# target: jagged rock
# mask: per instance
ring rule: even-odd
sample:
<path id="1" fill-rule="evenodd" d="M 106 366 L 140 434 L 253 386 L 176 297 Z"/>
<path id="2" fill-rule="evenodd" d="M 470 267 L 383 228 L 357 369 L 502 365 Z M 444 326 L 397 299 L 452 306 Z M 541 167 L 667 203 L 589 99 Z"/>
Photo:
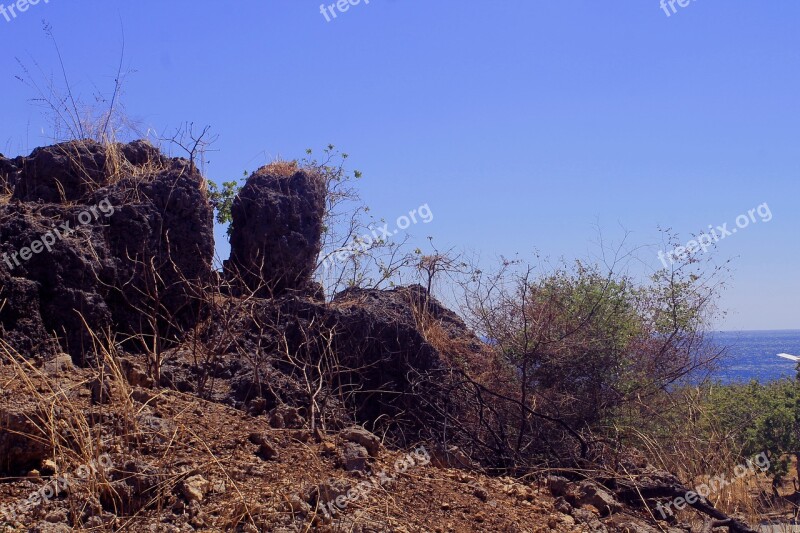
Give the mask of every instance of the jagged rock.
<path id="1" fill-rule="evenodd" d="M 554 503 L 554 508 L 558 511 L 564 514 L 571 514 L 573 510 L 573 506 L 562 497 L 558 497 Z"/>
<path id="2" fill-rule="evenodd" d="M 273 444 L 266 440 L 264 440 L 260 445 L 257 454 L 260 458 L 267 461 L 276 459 L 279 457 L 279 453 Z"/>
<path id="3" fill-rule="evenodd" d="M 547 477 L 546 481 L 552 495 L 558 497 L 562 497 L 566 496 L 569 490 L 571 484 L 568 479 L 560 476 L 551 475 Z"/>
<path id="4" fill-rule="evenodd" d="M 74 369 L 74 365 L 71 357 L 67 354 L 61 353 L 46 361 L 44 367 L 45 372 L 49 374 L 57 374 L 70 371 Z"/>
<path id="5" fill-rule="evenodd" d="M 338 462 L 346 471 L 351 472 L 355 471 L 364 472 L 367 470 L 368 460 L 370 456 L 366 448 L 354 442 L 345 442 L 341 447 L 338 454 Z"/>
<path id="6" fill-rule="evenodd" d="M 0 308 L 0 338 L 21 354 L 28 355 L 42 355 L 49 354 L 52 350 L 40 307 L 39 286 L 35 281 L 21 278 L 12 279 L 4 263 L 0 260 L 0 301 L 5 302 Z M 4 236 L 0 227 L 0 240 Z"/>
<path id="7" fill-rule="evenodd" d="M 151 388 L 153 385 L 153 381 L 147 373 L 146 369 L 138 362 L 130 358 L 119 358 L 120 369 L 125 379 L 131 387 L 136 387 Z"/>
<path id="8" fill-rule="evenodd" d="M 6 196 L 12 194 L 20 172 L 18 166 L 22 158 L 9 159 L 0 154 L 0 196 Z"/>
<path id="9" fill-rule="evenodd" d="M 578 523 L 585 525 L 589 531 L 600 533 L 605 533 L 609 531 L 594 513 L 587 509 L 578 509 L 574 509 L 574 510 L 572 515 Z"/>
<path id="10" fill-rule="evenodd" d="M 24 356 L 42 355 L 66 350 L 80 364 L 95 345 L 91 331 L 99 334 L 111 330 L 132 335 L 155 333 L 163 338 L 174 339 L 204 316 L 197 289 L 210 279 L 214 244 L 212 210 L 205 193 L 203 179 L 185 159 L 167 159 L 145 142 L 106 146 L 90 141 L 77 141 L 36 149 L 30 156 L 14 159 L 12 174 L 16 175 L 12 203 L 0 203 L 0 301 L 8 300 L 0 309 L 0 335 Z M 0 173 L 7 172 L 8 160 L 0 160 Z M 54 344 L 48 332 L 57 334 L 61 348 Z M 131 340 L 130 348 L 143 349 Z"/>
<path id="11" fill-rule="evenodd" d="M 250 176 L 232 205 L 231 255 L 226 267 L 229 275 L 241 283 L 242 289 L 261 297 L 277 296 L 287 291 L 316 292 L 310 283 L 319 253 L 325 202 L 325 185 L 320 175 L 311 169 L 300 169 L 291 164 L 274 164 L 263 167 Z"/>
<path id="12" fill-rule="evenodd" d="M 66 142 L 52 146 L 36 148 L 21 164 L 21 174 L 14 190 L 13 199 L 27 202 L 38 201 L 49 203 L 57 203 L 77 201 L 95 189 L 105 186 L 108 182 L 107 163 L 107 154 L 104 146 L 94 141 L 87 140 Z"/>
<path id="13" fill-rule="evenodd" d="M 394 418 L 394 423 L 405 423 L 404 418 L 413 413 L 415 420 L 407 423 L 436 431 L 437 421 L 427 418 L 420 399 L 437 403 L 437 394 L 441 394 L 445 366 L 442 354 L 427 341 L 416 319 L 417 310 L 425 301 L 432 320 L 444 322 L 449 318 L 458 319 L 435 301 L 419 285 L 383 291 L 371 289 L 349 289 L 335 296 L 326 324 L 336 328 L 337 334 L 335 341 L 337 352 L 342 355 L 341 361 L 346 367 L 359 369 L 357 378 L 365 390 L 372 391 L 358 402 L 360 420 L 377 420 L 384 414 Z"/>
<path id="14" fill-rule="evenodd" d="M 301 360 L 313 365 L 335 352 L 340 370 L 336 383 L 346 393 L 329 395 L 321 407 L 330 429 L 345 428 L 356 422 L 370 430 L 411 445 L 423 438 L 443 434 L 442 420 L 432 413 L 429 405 L 445 406 L 452 414 L 463 407 L 445 393 L 448 382 L 458 381 L 447 361 L 455 358 L 446 345 L 433 347 L 417 320 L 419 310 L 425 307 L 429 323 L 436 323 L 458 349 L 480 349 L 481 343 L 456 315 L 428 296 L 423 287 L 411 286 L 387 290 L 351 289 L 338 295 L 332 304 L 321 303 L 309 297 L 290 295 L 269 300 L 251 299 L 243 309 L 231 301 L 216 309 L 204 341 L 210 344 L 220 343 L 231 347 L 225 365 L 231 372 L 229 404 L 245 409 L 256 398 L 266 399 L 270 425 L 275 428 L 294 426 L 286 416 L 288 406 L 294 406 L 298 415 L 310 420 L 307 385 L 297 378 L 296 369 Z M 348 406 L 340 404 L 339 397 L 347 398 Z M 235 348 L 229 341 L 232 334 L 236 339 Z M 469 466 L 472 462 L 464 459 L 461 466 Z M 245 358 L 239 354 L 258 354 Z"/>
<path id="15" fill-rule="evenodd" d="M 489 493 L 484 487 L 477 485 L 473 485 L 473 494 L 483 502 L 487 502 L 489 498 Z"/>
<path id="16" fill-rule="evenodd" d="M 293 494 L 287 498 L 285 504 L 285 509 L 289 512 L 305 515 L 310 512 L 311 508 L 308 503 L 307 503 L 297 495 Z"/>
<path id="17" fill-rule="evenodd" d="M 605 517 L 617 512 L 622 508 L 622 504 L 607 490 L 596 483 L 589 480 L 584 480 L 579 483 L 573 483 L 565 478 L 558 476 L 548 476 L 547 483 L 552 495 L 562 499 L 567 505 L 579 508 L 591 507 L 597 510 L 601 517 Z"/>
<path id="18" fill-rule="evenodd" d="M 585 480 L 579 484 L 579 495 L 576 503 L 580 506 L 591 505 L 600 511 L 601 516 L 607 516 L 620 510 L 622 506 L 609 492 L 591 481 Z"/>
<path id="19" fill-rule="evenodd" d="M 346 429 L 340 432 L 340 436 L 343 440 L 355 443 L 361 446 L 368 452 L 370 457 L 376 457 L 381 447 L 381 441 L 377 436 L 361 427 L 355 426 Z"/>
<path id="20" fill-rule="evenodd" d="M 300 413 L 298 409 L 285 405 L 280 405 L 272 410 L 269 414 L 269 422 L 271 427 L 276 428 L 299 429 L 305 427 L 306 422 L 304 418 Z"/>
<path id="21" fill-rule="evenodd" d="M 202 502 L 210 488 L 210 484 L 203 476 L 198 474 L 190 477 L 184 480 L 181 485 L 181 494 L 190 502 Z"/>

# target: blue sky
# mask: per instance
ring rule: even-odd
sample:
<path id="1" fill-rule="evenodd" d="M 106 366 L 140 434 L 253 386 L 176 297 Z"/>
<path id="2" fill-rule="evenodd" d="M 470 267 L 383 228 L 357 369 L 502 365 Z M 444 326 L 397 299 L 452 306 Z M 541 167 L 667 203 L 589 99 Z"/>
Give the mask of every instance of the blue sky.
<path id="1" fill-rule="evenodd" d="M 697 0 L 668 17 L 655 0 L 613 2 L 508 0 L 503 2 L 370 0 L 327 22 L 313 0 L 187 1 L 49 0 L 0 25 L 3 120 L 0 149 L 6 155 L 24 154 L 45 141 L 48 125 L 28 88 L 13 78 L 22 73 L 15 58 L 57 74 L 57 58 L 41 27 L 43 18 L 54 28 L 73 88 L 85 97 L 113 86 L 124 27 L 128 76 L 124 99 L 128 113 L 144 127 L 166 134 L 184 121 L 211 125 L 218 138 L 207 174 L 216 181 L 238 178 L 277 156 L 302 157 L 304 149 L 333 143 L 349 152 L 354 166 L 365 172 L 362 193 L 375 214 L 391 220 L 426 202 L 435 214 L 434 222 L 409 228 L 417 243 L 432 234 L 439 247 L 479 251 L 484 258 L 537 251 L 549 257 L 580 258 L 597 253 L 597 225 L 611 242 L 629 232 L 629 242 L 642 245 L 659 243 L 658 226 L 675 228 L 685 239 L 711 225 L 733 224 L 737 216 L 767 201 L 773 217 L 718 243 L 718 261 L 734 257 L 734 276 L 722 302 L 731 314 L 719 326 L 728 329 L 800 329 L 800 250 L 798 246 L 800 171 L 800 3 Z M 640 255 L 655 269 L 657 247 Z M 219 230 L 219 252 L 225 257 L 228 248 Z"/>

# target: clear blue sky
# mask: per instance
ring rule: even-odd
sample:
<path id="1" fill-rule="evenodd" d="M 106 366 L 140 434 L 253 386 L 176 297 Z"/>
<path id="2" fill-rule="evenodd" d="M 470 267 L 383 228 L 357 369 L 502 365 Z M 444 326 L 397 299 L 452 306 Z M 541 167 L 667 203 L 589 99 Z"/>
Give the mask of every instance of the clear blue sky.
<path id="1" fill-rule="evenodd" d="M 719 243 L 718 258 L 736 257 L 734 279 L 722 302 L 732 314 L 719 326 L 732 329 L 800 329 L 799 221 L 800 217 L 800 3 L 794 1 L 696 0 L 667 18 L 656 0 L 629 0 L 617 2 L 508 0 L 501 2 L 375 0 L 357 5 L 328 24 L 313 0 L 170 1 L 52 0 L 33 6 L 10 22 L 0 18 L 3 125 L 0 148 L 7 155 L 25 153 L 41 143 L 45 122 L 28 89 L 13 78 L 21 71 L 14 58 L 56 73 L 56 56 L 41 28 L 43 18 L 53 26 L 74 88 L 86 97 L 95 87 L 110 90 L 119 58 L 122 26 L 126 36 L 125 67 L 137 71 L 128 77 L 125 98 L 128 113 L 143 125 L 165 133 L 186 120 L 212 125 L 219 137 L 208 174 L 215 182 L 238 177 L 278 155 L 291 159 L 332 142 L 350 152 L 354 166 L 364 171 L 363 195 L 375 213 L 391 220 L 426 202 L 434 210 L 434 222 L 410 230 L 418 242 L 433 234 L 439 246 L 479 250 L 485 258 L 537 250 L 550 257 L 584 257 L 596 251 L 596 223 L 608 239 L 618 239 L 625 227 L 633 244 L 657 243 L 659 225 L 677 229 L 688 241 L 690 233 L 727 222 L 766 201 L 775 216 Z M 657 266 L 655 248 L 642 256 Z M 220 254 L 228 254 L 220 231 Z"/>

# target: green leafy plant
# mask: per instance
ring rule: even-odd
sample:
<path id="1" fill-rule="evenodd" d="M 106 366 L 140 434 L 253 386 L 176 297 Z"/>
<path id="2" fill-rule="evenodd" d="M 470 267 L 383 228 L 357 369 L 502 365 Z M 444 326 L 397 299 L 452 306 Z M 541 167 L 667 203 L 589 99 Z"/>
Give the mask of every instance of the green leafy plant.
<path id="1" fill-rule="evenodd" d="M 215 211 L 215 219 L 218 224 L 228 225 L 227 232 L 229 238 L 231 234 L 232 210 L 233 202 L 242 187 L 235 181 L 231 181 L 223 182 L 221 188 L 214 182 L 208 181 L 209 200 Z M 247 176 L 247 171 L 244 171 L 244 176 Z"/>

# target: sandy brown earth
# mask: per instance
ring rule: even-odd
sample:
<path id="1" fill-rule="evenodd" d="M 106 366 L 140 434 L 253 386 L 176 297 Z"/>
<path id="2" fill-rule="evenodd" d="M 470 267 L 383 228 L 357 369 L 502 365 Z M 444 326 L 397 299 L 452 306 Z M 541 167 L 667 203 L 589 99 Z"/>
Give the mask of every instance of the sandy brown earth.
<path id="1" fill-rule="evenodd" d="M 253 417 L 242 412 L 171 390 L 158 391 L 128 388 L 112 380 L 111 394 L 128 396 L 105 404 L 93 400 L 94 371 L 73 369 L 68 373 L 26 369 L 31 380 L 20 378 L 21 367 L 0 366 L 0 412 L 5 421 L 17 420 L 3 440 L 10 445 L 9 456 L 23 457 L 34 467 L 27 475 L 5 480 L 0 486 L 0 503 L 19 511 L 15 521 L 5 526 L 8 531 L 54 531 L 85 530 L 108 531 L 410 531 L 502 531 L 507 532 L 590 531 L 589 527 L 576 525 L 573 517 L 554 510 L 554 499 L 545 488 L 529 483 L 437 467 L 420 460 L 399 474 L 394 463 L 408 454 L 381 448 L 375 458 L 370 458 L 367 472 L 346 472 L 340 465 L 338 450 L 344 444 L 336 434 L 314 436 L 306 429 L 274 429 L 265 416 Z M 323 511 L 317 494 L 350 488 L 370 479 L 373 485 L 359 501 L 348 502 L 344 510 Z M 52 485 L 61 473 L 73 480 L 63 491 L 23 512 L 18 507 L 30 494 Z M 86 481 L 78 477 L 83 457 L 99 457 L 108 454 Z M 79 437 L 65 427 L 83 416 L 86 434 Z M 76 453 L 60 446 L 82 441 L 89 450 Z M 271 459 L 257 442 L 265 442 L 276 454 Z M 375 484 L 381 471 L 393 480 Z M 55 448 L 38 445 L 62 438 Z M 47 433 L 52 422 L 59 437 Z M 111 468 L 100 467 L 110 461 Z"/>

